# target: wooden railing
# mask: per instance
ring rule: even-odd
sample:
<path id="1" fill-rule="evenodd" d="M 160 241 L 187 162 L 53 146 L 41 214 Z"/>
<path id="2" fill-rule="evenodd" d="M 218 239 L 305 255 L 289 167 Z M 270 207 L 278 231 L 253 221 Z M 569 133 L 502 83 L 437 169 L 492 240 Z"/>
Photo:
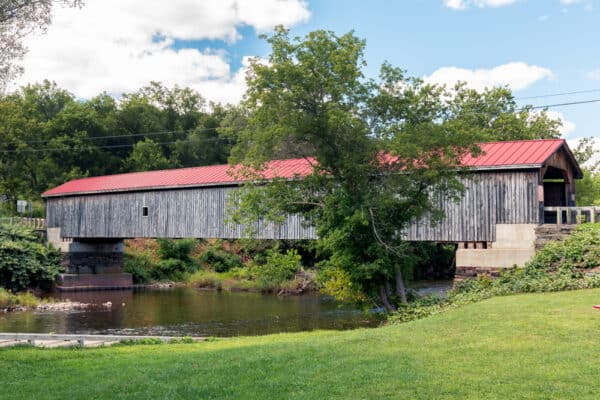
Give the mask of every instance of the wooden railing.
<path id="1" fill-rule="evenodd" d="M 545 216 L 556 216 L 551 223 L 555 223 L 560 225 L 565 224 L 570 224 L 591 223 L 600 222 L 600 207 L 588 206 L 586 207 L 544 207 L 544 211 Z"/>
<path id="2" fill-rule="evenodd" d="M 24 225 L 32 228 L 36 230 L 46 230 L 46 220 L 43 218 L 38 218 L 16 217 L 0 217 L 0 223 L 4 223 Z"/>

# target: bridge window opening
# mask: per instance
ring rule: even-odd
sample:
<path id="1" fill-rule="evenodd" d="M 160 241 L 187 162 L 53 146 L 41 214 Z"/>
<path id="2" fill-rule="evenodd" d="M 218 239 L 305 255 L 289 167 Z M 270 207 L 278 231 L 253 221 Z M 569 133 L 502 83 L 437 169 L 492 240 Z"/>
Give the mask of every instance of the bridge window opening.
<path id="1" fill-rule="evenodd" d="M 148 207 L 144 206 L 143 208 L 142 206 L 142 215 L 143 217 L 147 217 L 148 215 Z"/>

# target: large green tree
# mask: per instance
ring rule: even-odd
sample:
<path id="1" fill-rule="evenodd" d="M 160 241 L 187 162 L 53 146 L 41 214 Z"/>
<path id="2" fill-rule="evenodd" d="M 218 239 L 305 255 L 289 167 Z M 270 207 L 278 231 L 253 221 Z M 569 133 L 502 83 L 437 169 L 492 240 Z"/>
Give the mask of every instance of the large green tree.
<path id="1" fill-rule="evenodd" d="M 415 263 L 415 253 L 400 233 L 411 221 L 429 212 L 436 218 L 444 217 L 433 199 L 457 199 L 462 190 L 457 167 L 462 156 L 479 151 L 475 143 L 484 140 L 556 135 L 557 125 L 543 113 L 535 114 L 518 112 L 510 91 L 503 89 L 492 89 L 481 94 L 459 85 L 451 90 L 408 77 L 399 69 L 384 63 L 378 80 L 368 79 L 363 76 L 365 43 L 351 33 L 340 36 L 328 31 L 315 31 L 302 38 L 290 38 L 287 30 L 280 28 L 267 39 L 273 49 L 267 63 L 254 59 L 247 79 L 248 89 L 244 103 L 249 116 L 247 128 L 240 134 L 232 155 L 232 162 L 243 162 L 247 167 L 244 173 L 259 178 L 267 160 L 286 157 L 308 157 L 314 165 L 314 172 L 308 176 L 290 181 L 277 179 L 258 186 L 247 187 L 236 200 L 236 218 L 248 220 L 259 218 L 281 219 L 286 213 L 301 213 L 316 229 L 319 237 L 318 246 L 325 261 L 322 266 L 331 271 L 340 271 L 359 292 L 374 299 L 391 311 L 397 302 L 407 302 L 403 274 Z"/>

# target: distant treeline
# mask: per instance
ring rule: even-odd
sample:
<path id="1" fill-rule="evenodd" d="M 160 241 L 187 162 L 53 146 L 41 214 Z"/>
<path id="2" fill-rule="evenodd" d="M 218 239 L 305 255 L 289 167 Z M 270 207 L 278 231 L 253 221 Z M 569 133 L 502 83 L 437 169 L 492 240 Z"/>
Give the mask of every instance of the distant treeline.
<path id="1" fill-rule="evenodd" d="M 40 196 L 44 191 L 74 178 L 140 171 L 219 164 L 227 162 L 231 150 L 246 127 L 249 116 L 243 105 L 234 106 L 209 103 L 198 93 L 191 89 L 178 87 L 168 88 L 155 81 L 135 92 L 124 94 L 117 98 L 104 92 L 88 100 L 80 99 L 48 80 L 40 84 L 28 85 L 13 93 L 0 95 L 0 214 L 7 215 L 16 212 L 16 199 L 32 201 L 35 205 L 33 216 L 42 216 L 44 212 Z M 514 100 L 502 118 L 497 118 L 496 104 L 485 97 L 504 92 L 497 89 L 492 91 L 469 94 L 477 100 L 469 99 L 475 104 L 487 104 L 488 108 L 462 111 L 467 119 L 491 119 L 495 123 L 483 130 L 491 140 L 502 140 L 559 136 L 558 123 L 547 118 L 543 114 L 527 120 L 516 112 Z M 578 203 L 587 205 L 600 203 L 600 176 L 592 169 L 585 171 L 585 179 L 578 184 Z M 588 140 L 575 149 L 576 156 L 581 162 L 593 158 L 592 142 Z M 287 149 L 280 149 L 279 158 L 287 156 Z M 528 125 L 525 136 L 523 124 Z M 513 117 L 507 118 L 511 109 Z"/>
<path id="2" fill-rule="evenodd" d="M 136 92 L 124 94 L 118 99 L 104 93 L 88 100 L 83 100 L 45 80 L 42 84 L 29 85 L 14 93 L 0 96 L 0 192 L 6 205 L 14 205 L 16 199 L 39 200 L 41 192 L 74 178 L 119 173 L 226 163 L 237 132 L 245 126 L 246 117 L 239 107 L 208 103 L 199 93 L 187 88 L 167 88 L 158 83 L 152 83 Z"/>

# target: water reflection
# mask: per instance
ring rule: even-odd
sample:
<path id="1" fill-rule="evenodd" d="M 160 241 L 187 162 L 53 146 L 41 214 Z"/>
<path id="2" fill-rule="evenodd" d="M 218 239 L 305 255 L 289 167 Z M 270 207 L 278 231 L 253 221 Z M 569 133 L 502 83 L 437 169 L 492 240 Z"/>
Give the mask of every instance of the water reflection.
<path id="1" fill-rule="evenodd" d="M 281 297 L 254 293 L 201 291 L 189 288 L 179 288 L 164 290 L 106 291 L 66 293 L 60 294 L 60 298 L 89 303 L 99 304 L 109 301 L 113 302 L 110 310 L 100 308 L 73 312 L 24 312 L 0 315 L 0 332 L 90 333 L 219 336 L 256 335 L 279 332 L 303 331 L 317 329 L 349 329 L 359 327 L 370 327 L 378 325 L 379 321 L 376 315 L 367 315 L 360 311 L 341 306 L 326 298 L 315 295 Z"/>

